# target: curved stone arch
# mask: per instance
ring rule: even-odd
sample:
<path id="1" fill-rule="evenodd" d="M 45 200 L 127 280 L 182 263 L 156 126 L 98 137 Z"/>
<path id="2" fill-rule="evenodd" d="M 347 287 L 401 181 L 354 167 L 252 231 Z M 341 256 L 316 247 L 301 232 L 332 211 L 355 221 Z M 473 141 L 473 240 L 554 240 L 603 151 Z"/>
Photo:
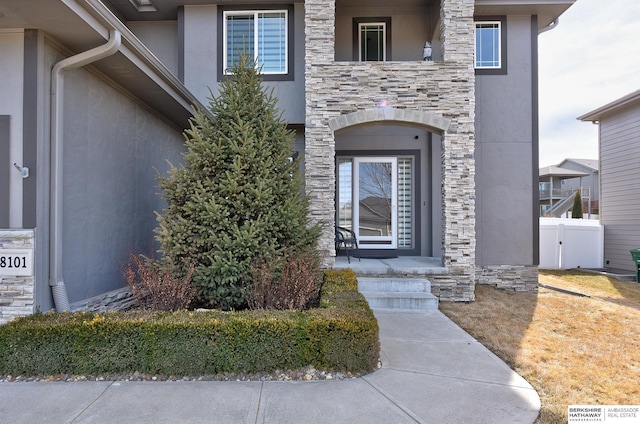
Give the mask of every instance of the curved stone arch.
<path id="1" fill-rule="evenodd" d="M 385 107 L 380 108 L 361 110 L 331 118 L 329 119 L 328 124 L 330 129 L 335 132 L 342 129 L 367 123 L 388 121 L 425 126 L 438 133 L 442 134 L 446 132 L 450 124 L 450 120 L 433 112 L 407 109 L 401 109 Z"/>

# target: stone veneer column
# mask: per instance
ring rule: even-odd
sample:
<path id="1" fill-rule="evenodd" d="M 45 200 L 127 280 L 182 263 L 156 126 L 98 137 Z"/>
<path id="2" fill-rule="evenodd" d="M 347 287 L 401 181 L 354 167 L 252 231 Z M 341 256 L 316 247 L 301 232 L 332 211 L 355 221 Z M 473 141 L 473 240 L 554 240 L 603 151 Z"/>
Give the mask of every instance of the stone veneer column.
<path id="1" fill-rule="evenodd" d="M 29 315 L 34 312 L 34 276 L 20 276 L 2 275 L 0 278 L 0 325 L 8 322 L 17 317 Z M 35 234 L 33 230 L 0 230 L 0 249 L 28 249 L 34 252 L 35 240 Z"/>
<path id="2" fill-rule="evenodd" d="M 441 0 L 441 35 L 443 42 L 443 55 L 445 63 L 455 63 L 460 65 L 459 75 L 451 75 L 457 91 L 457 102 L 451 101 L 448 106 L 456 109 L 443 113 L 451 119 L 451 124 L 443 138 L 442 157 L 443 235 L 443 262 L 448 269 L 456 284 L 448 287 L 452 292 L 440 291 L 441 297 L 457 300 L 474 300 L 476 235 L 475 234 L 475 111 L 474 31 L 475 27 L 473 18 L 474 0 Z"/>
<path id="3" fill-rule="evenodd" d="M 432 62 L 416 61 L 390 62 L 335 62 L 334 51 L 335 1 L 319 0 L 305 0 L 305 79 L 306 123 L 305 136 L 306 188 L 310 195 L 310 211 L 312 220 L 325 225 L 320 247 L 330 253 L 326 265 L 330 266 L 334 264 L 335 168 L 335 143 L 333 130 L 376 121 L 403 122 L 422 126 L 442 135 L 443 262 L 450 272 L 445 275 L 433 276 L 434 292 L 444 299 L 459 300 L 473 300 L 475 279 L 475 207 L 474 116 L 475 100 L 473 0 L 442 0 L 442 35 L 445 52 L 444 60 Z"/>
<path id="4" fill-rule="evenodd" d="M 318 65 L 334 63 L 335 57 L 335 0 L 305 0 L 305 97 L 306 101 L 305 116 L 305 179 L 306 189 L 310 199 L 310 218 L 324 227 L 319 248 L 327 252 L 326 265 L 331 267 L 334 263 L 335 249 L 334 243 L 335 198 L 335 142 L 333 134 L 328 125 L 329 114 L 324 103 L 315 94 L 317 89 L 324 84 L 324 77 Z"/>

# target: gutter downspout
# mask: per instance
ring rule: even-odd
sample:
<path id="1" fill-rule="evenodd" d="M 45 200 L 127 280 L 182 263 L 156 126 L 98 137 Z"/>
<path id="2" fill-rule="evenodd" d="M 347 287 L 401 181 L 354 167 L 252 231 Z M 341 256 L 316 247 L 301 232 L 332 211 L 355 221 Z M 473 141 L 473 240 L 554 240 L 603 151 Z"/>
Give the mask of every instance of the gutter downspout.
<path id="1" fill-rule="evenodd" d="M 121 43 L 121 35 L 119 31 L 111 30 L 109 40 L 105 44 L 62 60 L 55 64 L 51 73 L 51 140 L 50 215 L 49 254 L 50 260 L 49 281 L 52 291 L 56 312 L 70 311 L 70 305 L 66 288 L 63 279 L 63 172 L 63 128 L 64 72 L 70 70 L 79 68 L 114 54 L 119 50 Z"/>

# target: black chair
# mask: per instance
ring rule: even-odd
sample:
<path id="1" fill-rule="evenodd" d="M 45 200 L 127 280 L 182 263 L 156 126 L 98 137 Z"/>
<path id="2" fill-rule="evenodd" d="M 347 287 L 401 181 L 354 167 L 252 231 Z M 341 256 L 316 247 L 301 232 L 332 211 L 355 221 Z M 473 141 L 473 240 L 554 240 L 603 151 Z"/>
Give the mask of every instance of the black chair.
<path id="1" fill-rule="evenodd" d="M 350 258 L 349 249 L 355 249 L 356 254 L 359 261 L 361 260 L 359 252 L 358 242 L 355 234 L 352 230 L 339 226 L 335 226 L 335 244 L 336 256 L 342 247 L 344 249 L 350 264 Z"/>

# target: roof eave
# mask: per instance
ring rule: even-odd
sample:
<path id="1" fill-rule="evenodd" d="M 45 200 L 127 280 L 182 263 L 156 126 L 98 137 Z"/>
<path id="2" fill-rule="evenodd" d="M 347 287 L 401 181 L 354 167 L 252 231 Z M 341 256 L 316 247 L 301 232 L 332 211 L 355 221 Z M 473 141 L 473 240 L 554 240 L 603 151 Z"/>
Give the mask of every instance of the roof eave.
<path id="1" fill-rule="evenodd" d="M 578 117 L 577 119 L 581 121 L 590 122 L 595 122 L 600 121 L 601 117 L 623 107 L 627 106 L 634 103 L 640 102 L 640 90 L 637 90 L 623 97 L 618 99 L 592 111 Z"/>
<path id="2" fill-rule="evenodd" d="M 475 14 L 479 16 L 500 15 L 536 15 L 538 18 L 538 29 L 542 29 L 553 23 L 557 19 L 570 7 L 574 4 L 576 0 L 475 0 Z"/>

